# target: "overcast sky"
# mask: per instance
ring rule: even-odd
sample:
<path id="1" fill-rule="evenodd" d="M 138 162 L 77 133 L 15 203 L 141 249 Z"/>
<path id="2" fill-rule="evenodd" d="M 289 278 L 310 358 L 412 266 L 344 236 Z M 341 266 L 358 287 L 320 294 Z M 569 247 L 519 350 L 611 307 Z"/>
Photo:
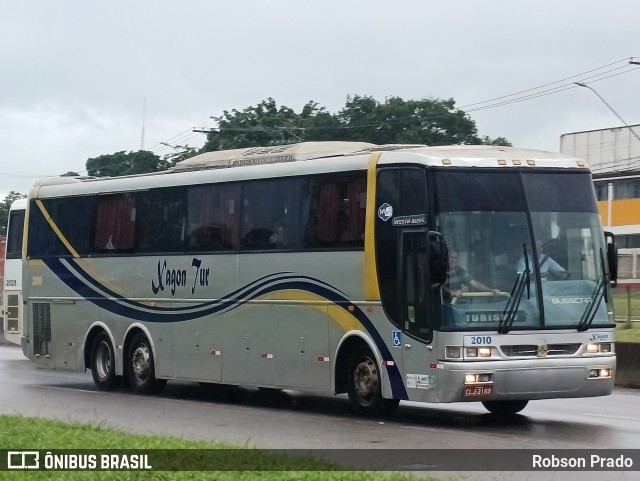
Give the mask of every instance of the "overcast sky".
<path id="1" fill-rule="evenodd" d="M 594 93 L 571 82 L 584 79 L 630 124 L 640 124 L 640 65 L 628 66 L 629 57 L 640 57 L 640 2 L 636 0 L 483 0 L 393 0 L 106 0 L 0 0 L 0 146 L 0 196 L 12 190 L 26 194 L 36 177 L 84 171 L 87 158 L 122 151 L 151 150 L 162 156 L 173 150 L 159 143 L 202 147 L 205 135 L 192 133 L 193 127 L 214 127 L 211 117 L 235 108 L 240 110 L 271 97 L 298 112 L 311 99 L 335 114 L 343 106 L 348 95 L 369 95 L 381 101 L 391 95 L 405 99 L 452 98 L 475 120 L 480 136 L 502 136 L 518 146 L 558 151 L 561 133 L 619 126 L 620 121 Z M 533 94 L 540 97 L 491 107 L 499 101 L 470 105 L 524 91 L 506 101 Z"/>

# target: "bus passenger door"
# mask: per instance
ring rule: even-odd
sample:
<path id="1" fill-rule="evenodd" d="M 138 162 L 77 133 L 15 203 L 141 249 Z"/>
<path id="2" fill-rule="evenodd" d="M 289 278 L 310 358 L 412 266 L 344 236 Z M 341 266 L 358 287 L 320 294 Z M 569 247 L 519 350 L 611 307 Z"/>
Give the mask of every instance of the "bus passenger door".
<path id="1" fill-rule="evenodd" d="M 400 233 L 398 260 L 398 303 L 400 307 L 400 319 L 403 329 L 402 348 L 405 379 L 410 399 L 425 401 L 437 401 L 435 370 L 430 367 L 436 362 L 436 353 L 432 350 L 433 328 L 438 302 L 431 302 L 439 298 L 439 284 L 434 284 L 429 267 L 429 239 L 426 229 L 404 230 Z"/>
<path id="2" fill-rule="evenodd" d="M 400 319 L 403 329 L 412 335 L 422 340 L 430 341 L 432 337 L 430 314 L 431 284 L 428 269 L 427 234 L 425 229 L 418 230 L 404 230 L 400 231 L 398 277 L 400 281 L 398 287 L 398 305 L 402 306 L 400 310 Z"/>

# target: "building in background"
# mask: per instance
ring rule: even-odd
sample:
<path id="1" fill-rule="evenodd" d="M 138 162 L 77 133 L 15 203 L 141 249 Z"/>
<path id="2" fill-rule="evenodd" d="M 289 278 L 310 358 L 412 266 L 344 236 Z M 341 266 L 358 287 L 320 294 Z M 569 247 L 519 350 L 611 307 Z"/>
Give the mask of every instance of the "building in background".
<path id="1" fill-rule="evenodd" d="M 604 129 L 562 134 L 560 141 L 560 151 L 565 154 L 578 157 L 587 161 L 593 173 L 595 187 L 603 228 L 616 234 L 616 241 L 620 251 L 620 279 L 640 279 L 640 124 Z"/>

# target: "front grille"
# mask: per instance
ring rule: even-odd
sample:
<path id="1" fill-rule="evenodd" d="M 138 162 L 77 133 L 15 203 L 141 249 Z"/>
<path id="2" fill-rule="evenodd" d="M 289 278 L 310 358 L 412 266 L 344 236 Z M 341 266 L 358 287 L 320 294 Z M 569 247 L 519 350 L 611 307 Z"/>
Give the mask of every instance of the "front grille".
<path id="1" fill-rule="evenodd" d="M 501 351 L 508 357 L 538 357 L 538 345 L 532 344 L 527 345 L 506 345 L 500 346 Z M 547 350 L 546 357 L 559 356 L 569 356 L 575 354 L 580 349 L 581 343 L 569 343 L 567 344 L 547 344 Z"/>

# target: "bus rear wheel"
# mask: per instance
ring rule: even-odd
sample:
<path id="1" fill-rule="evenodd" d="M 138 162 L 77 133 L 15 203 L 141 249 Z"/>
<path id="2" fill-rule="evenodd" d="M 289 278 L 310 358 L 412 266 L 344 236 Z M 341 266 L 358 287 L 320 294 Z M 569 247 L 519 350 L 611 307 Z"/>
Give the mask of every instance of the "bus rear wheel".
<path id="1" fill-rule="evenodd" d="M 151 394 L 160 392 L 166 386 L 166 380 L 160 380 L 155 378 L 155 366 L 153 354 L 151 346 L 146 336 L 142 333 L 137 333 L 133 338 L 129 346 L 126 362 L 127 378 L 133 390 L 138 393 Z"/>
<path id="2" fill-rule="evenodd" d="M 361 415 L 374 417 L 383 416 L 392 414 L 398 406 L 399 400 L 393 399 L 386 399 L 382 397 L 382 380 L 379 368 L 374 356 L 369 348 L 362 346 L 353 351 L 349 361 L 348 380 L 348 396 L 356 412 Z"/>
<path id="3" fill-rule="evenodd" d="M 119 383 L 119 379 L 116 375 L 115 370 L 115 357 L 112 343 L 109 337 L 105 332 L 102 332 L 93 339 L 91 350 L 91 372 L 94 383 L 98 389 L 107 391 L 115 389 Z"/>
<path id="4" fill-rule="evenodd" d="M 523 410 L 528 404 L 528 400 L 498 400 L 496 401 L 483 401 L 482 403 L 485 408 L 490 412 L 495 415 L 502 416 L 511 416 Z"/>

